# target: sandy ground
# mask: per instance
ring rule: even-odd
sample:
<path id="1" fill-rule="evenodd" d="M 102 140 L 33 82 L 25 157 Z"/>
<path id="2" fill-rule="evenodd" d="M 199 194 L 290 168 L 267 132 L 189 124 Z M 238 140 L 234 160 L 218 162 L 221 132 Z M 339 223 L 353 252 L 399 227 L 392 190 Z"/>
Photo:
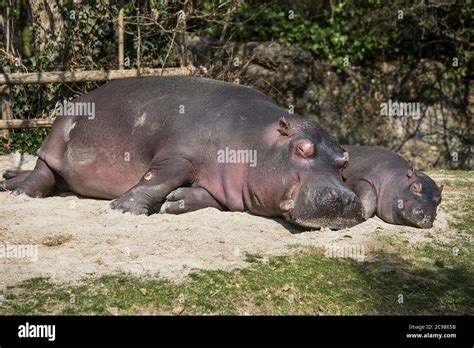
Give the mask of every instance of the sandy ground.
<path id="1" fill-rule="evenodd" d="M 139 275 L 157 275 L 174 280 L 181 279 L 194 269 L 229 269 L 247 266 L 247 254 L 261 256 L 264 260 L 270 256 L 291 254 L 306 246 L 322 247 L 332 255 L 353 256 L 360 260 L 378 245 L 379 237 L 396 235 L 412 243 L 449 239 L 447 215 L 442 209 L 433 228 L 425 230 L 387 224 L 376 217 L 352 228 L 338 231 L 324 230 L 302 232 L 281 220 L 269 219 L 244 213 L 221 212 L 211 208 L 178 216 L 174 215 L 135 216 L 110 210 L 108 201 L 81 198 L 73 195 L 35 199 L 24 196 L 13 196 L 6 192 L 0 192 L 0 247 L 5 251 L 16 245 L 32 245 L 37 247 L 37 258 L 33 251 L 26 257 L 1 257 L 0 286 L 10 285 L 34 277 L 50 277 L 55 283 L 76 282 L 84 278 L 124 271 Z M 35 157 L 26 155 L 13 154 L 0 157 L 0 173 L 9 168 L 31 169 L 35 163 Z"/>

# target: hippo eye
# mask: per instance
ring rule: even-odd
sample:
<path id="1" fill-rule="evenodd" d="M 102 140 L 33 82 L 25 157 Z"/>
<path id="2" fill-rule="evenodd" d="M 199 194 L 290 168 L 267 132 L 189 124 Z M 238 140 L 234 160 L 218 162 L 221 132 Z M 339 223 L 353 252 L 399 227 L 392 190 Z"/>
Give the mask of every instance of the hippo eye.
<path id="1" fill-rule="evenodd" d="M 306 139 L 303 139 L 298 142 L 296 146 L 297 153 L 304 158 L 312 157 L 315 153 L 315 151 L 314 146 L 312 142 Z"/>

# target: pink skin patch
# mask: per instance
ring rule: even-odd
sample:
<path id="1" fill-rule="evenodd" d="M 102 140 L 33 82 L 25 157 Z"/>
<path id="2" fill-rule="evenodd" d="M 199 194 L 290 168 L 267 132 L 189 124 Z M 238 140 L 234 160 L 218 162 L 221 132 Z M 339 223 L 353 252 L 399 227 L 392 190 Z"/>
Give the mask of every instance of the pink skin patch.
<path id="1" fill-rule="evenodd" d="M 193 184 L 193 187 L 201 187 L 205 189 L 222 205 L 233 211 L 243 211 L 247 209 L 251 209 L 250 199 L 246 185 L 247 181 L 247 176 L 248 164 L 239 163 L 233 164 L 227 164 L 213 164 L 206 167 L 205 171 L 200 172 L 199 176 Z"/>
<path id="2" fill-rule="evenodd" d="M 277 144 L 281 145 L 286 143 L 288 141 L 288 137 L 286 136 L 281 135 L 278 131 L 278 124 L 274 124 L 269 127 L 264 131 L 263 138 L 264 142 L 269 145 Z"/>
<path id="3" fill-rule="evenodd" d="M 153 175 L 151 171 L 150 171 L 146 173 L 143 178 L 148 181 L 152 179 Z"/>
<path id="4" fill-rule="evenodd" d="M 299 179 L 296 183 L 291 186 L 289 190 L 285 193 L 279 206 L 282 213 L 287 213 L 292 209 L 294 208 L 295 202 L 296 199 L 300 189 L 301 189 L 301 182 Z"/>
<path id="5" fill-rule="evenodd" d="M 137 183 L 140 178 L 141 174 L 136 172 L 133 168 L 124 167 L 120 168 L 114 167 L 111 163 L 110 166 L 106 166 L 98 168 L 95 165 L 68 167 L 63 176 L 71 190 L 85 196 L 98 198 L 113 199 L 118 197 L 131 188 Z M 136 166 L 138 172 L 140 166 Z"/>

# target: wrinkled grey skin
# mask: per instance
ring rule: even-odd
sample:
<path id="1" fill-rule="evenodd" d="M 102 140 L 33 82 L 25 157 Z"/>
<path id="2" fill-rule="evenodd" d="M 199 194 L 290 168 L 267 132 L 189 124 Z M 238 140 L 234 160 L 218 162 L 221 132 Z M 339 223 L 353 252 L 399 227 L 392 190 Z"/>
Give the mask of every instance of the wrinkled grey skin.
<path id="1" fill-rule="evenodd" d="M 346 183 L 358 196 L 362 202 L 364 218 L 368 219 L 375 214 L 387 223 L 412 226 L 422 228 L 431 228 L 435 219 L 437 207 L 441 201 L 442 188 L 438 187 L 434 181 L 424 173 L 414 170 L 408 162 L 400 156 L 386 149 L 370 146 L 344 146 L 349 155 L 350 164 L 342 173 Z"/>
<path id="2" fill-rule="evenodd" d="M 146 77 L 112 81 L 72 101 L 95 103 L 95 117 L 73 116 L 58 116 L 50 134 L 39 149 L 36 167 L 32 172 L 7 172 L 0 188 L 34 197 L 45 197 L 55 188 L 72 191 L 83 196 L 113 200 L 111 207 L 116 210 L 138 214 L 151 214 L 158 211 L 167 198 L 161 212 L 176 213 L 193 210 L 208 202 L 219 208 L 234 211 L 248 211 L 257 215 L 272 217 L 283 216 L 289 221 L 308 228 L 327 226 L 333 228 L 345 228 L 362 221 L 360 200 L 343 184 L 340 171 L 347 163 L 342 149 L 319 125 L 307 118 L 289 113 L 275 104 L 273 100 L 250 88 L 214 80 L 192 77 Z M 217 153 L 227 147 L 232 150 L 249 150 L 257 152 L 257 163 L 253 167 L 248 163 L 219 163 Z M 185 188 L 198 204 L 194 207 L 184 201 L 176 200 Z"/>

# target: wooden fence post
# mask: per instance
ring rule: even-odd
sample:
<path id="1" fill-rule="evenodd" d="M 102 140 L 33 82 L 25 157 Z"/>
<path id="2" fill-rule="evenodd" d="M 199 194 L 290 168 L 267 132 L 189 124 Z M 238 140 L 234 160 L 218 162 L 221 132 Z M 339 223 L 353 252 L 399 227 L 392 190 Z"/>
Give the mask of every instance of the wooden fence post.
<path id="1" fill-rule="evenodd" d="M 118 56 L 119 70 L 123 70 L 124 68 L 124 16 L 123 1 L 119 1 L 120 10 L 119 8 L 118 27 Z"/>
<path id="2" fill-rule="evenodd" d="M 1 110 L 2 114 L 2 120 L 7 122 L 13 118 L 12 116 L 13 114 L 11 106 L 10 97 L 10 90 L 8 85 L 0 85 Z M 9 146 L 10 143 L 10 130 L 8 129 L 3 129 L 2 134 L 3 137 Z M 5 72 L 9 73 L 10 71 L 9 67 L 5 67 L 4 70 Z"/>

